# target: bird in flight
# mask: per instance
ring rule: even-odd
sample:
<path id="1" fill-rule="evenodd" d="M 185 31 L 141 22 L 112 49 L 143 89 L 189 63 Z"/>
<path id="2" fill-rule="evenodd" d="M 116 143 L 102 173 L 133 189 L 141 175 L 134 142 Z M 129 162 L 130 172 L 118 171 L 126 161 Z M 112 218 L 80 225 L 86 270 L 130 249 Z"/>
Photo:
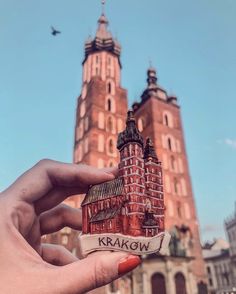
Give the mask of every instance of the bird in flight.
<path id="1" fill-rule="evenodd" d="M 61 32 L 57 30 L 52 26 L 51 25 L 51 30 L 52 30 L 51 34 L 54 36 L 56 36 L 56 35 L 61 33 Z"/>

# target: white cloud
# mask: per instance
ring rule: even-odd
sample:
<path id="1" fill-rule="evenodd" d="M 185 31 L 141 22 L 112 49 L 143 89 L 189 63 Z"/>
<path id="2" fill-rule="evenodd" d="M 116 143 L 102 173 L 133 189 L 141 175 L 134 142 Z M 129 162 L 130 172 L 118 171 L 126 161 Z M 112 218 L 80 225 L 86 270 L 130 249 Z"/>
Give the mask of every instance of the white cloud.
<path id="1" fill-rule="evenodd" d="M 236 149 L 236 139 L 232 139 L 226 138 L 224 141 L 224 143 L 234 149 Z"/>

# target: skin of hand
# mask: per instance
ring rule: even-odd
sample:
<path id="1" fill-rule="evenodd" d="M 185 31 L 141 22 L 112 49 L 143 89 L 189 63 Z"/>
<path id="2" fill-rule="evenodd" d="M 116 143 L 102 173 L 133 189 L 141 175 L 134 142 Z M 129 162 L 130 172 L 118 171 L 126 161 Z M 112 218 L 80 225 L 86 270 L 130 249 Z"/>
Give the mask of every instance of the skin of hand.
<path id="1" fill-rule="evenodd" d="M 42 160 L 21 176 L 6 190 L 0 193 L 0 293 L 9 294 L 76 294 L 83 293 L 109 283 L 131 270 L 140 264 L 140 258 L 124 252 L 99 252 L 89 255 L 86 259 L 79 260 L 61 245 L 41 244 L 41 236 L 47 234 L 55 232 L 66 226 L 81 231 L 82 219 L 81 209 L 72 208 L 62 203 L 68 196 L 85 193 L 90 185 L 101 183 L 115 178 L 118 172 L 116 168 L 104 169 L 98 169 L 88 166 L 62 163 L 50 160 Z"/>

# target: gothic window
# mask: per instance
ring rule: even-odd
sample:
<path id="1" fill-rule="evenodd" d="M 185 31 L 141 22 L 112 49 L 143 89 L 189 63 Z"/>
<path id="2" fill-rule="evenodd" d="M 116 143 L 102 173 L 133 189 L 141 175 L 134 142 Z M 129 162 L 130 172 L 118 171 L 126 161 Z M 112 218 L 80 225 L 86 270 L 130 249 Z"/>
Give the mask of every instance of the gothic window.
<path id="1" fill-rule="evenodd" d="M 182 173 L 184 172 L 183 166 L 183 162 L 181 158 L 178 159 L 179 172 Z"/>
<path id="2" fill-rule="evenodd" d="M 107 148 L 108 152 L 110 155 L 114 155 L 115 153 L 115 144 L 113 138 L 109 138 L 111 139 L 108 139 Z"/>
<path id="3" fill-rule="evenodd" d="M 108 82 L 107 87 L 107 91 L 110 95 L 111 93 L 111 84 L 112 83 Z"/>
<path id="4" fill-rule="evenodd" d="M 107 165 L 108 167 L 112 167 L 116 166 L 116 162 L 113 160 L 109 160 Z"/>
<path id="5" fill-rule="evenodd" d="M 153 274 L 151 278 L 152 290 L 152 294 L 167 294 L 166 289 L 166 284 L 164 275 L 160 273 L 157 273 Z"/>
<path id="6" fill-rule="evenodd" d="M 188 203 L 184 203 L 185 214 L 185 218 L 187 219 L 191 219 L 191 217 L 189 205 Z"/>
<path id="7" fill-rule="evenodd" d="M 163 114 L 163 124 L 171 128 L 173 128 L 173 119 L 172 115 L 169 111 L 165 111 Z"/>
<path id="8" fill-rule="evenodd" d="M 99 61 L 99 57 L 100 56 L 96 55 L 96 62 L 98 65 Z"/>
<path id="9" fill-rule="evenodd" d="M 100 68 L 96 67 L 96 76 L 100 75 L 99 74 L 99 69 Z"/>
<path id="10" fill-rule="evenodd" d="M 115 113 L 115 102 L 113 97 L 109 96 L 110 97 L 107 97 L 105 105 L 105 109 L 110 112 Z"/>
<path id="11" fill-rule="evenodd" d="M 85 98 L 87 94 L 87 86 L 85 83 L 83 86 L 81 95 L 82 99 L 86 99 Z"/>
<path id="12" fill-rule="evenodd" d="M 175 276 L 175 282 L 176 294 L 187 294 L 185 280 L 185 278 L 182 273 L 177 273 Z"/>
<path id="13" fill-rule="evenodd" d="M 86 154 L 88 151 L 88 138 L 85 138 L 84 145 L 84 153 Z"/>
<path id="14" fill-rule="evenodd" d="M 107 110 L 110 111 L 111 111 L 112 105 L 111 99 L 108 99 L 107 102 Z"/>
<path id="15" fill-rule="evenodd" d="M 101 134 L 99 134 L 98 137 L 98 151 L 100 152 L 104 152 L 104 136 Z"/>
<path id="16" fill-rule="evenodd" d="M 170 200 L 168 200 L 168 204 L 167 209 L 168 212 L 170 217 L 173 217 L 174 215 L 174 209 L 173 202 Z"/>
<path id="17" fill-rule="evenodd" d="M 99 112 L 98 117 L 98 128 L 103 129 L 104 129 L 104 123 L 105 125 L 104 120 L 104 113 L 103 112 Z"/>
<path id="18" fill-rule="evenodd" d="M 183 196 L 187 196 L 187 191 L 186 182 L 184 178 L 181 179 L 181 184 L 182 192 Z"/>
<path id="19" fill-rule="evenodd" d="M 117 127 L 118 133 L 122 132 L 123 130 L 123 123 L 122 119 L 118 119 L 117 122 Z"/>
<path id="20" fill-rule="evenodd" d="M 171 169 L 174 171 L 176 171 L 176 161 L 173 155 L 170 157 L 171 167 Z"/>
<path id="21" fill-rule="evenodd" d="M 107 61 L 108 59 L 108 65 L 112 64 L 111 63 L 111 57 L 109 55 Z"/>
<path id="22" fill-rule="evenodd" d="M 144 129 L 145 127 L 145 119 L 142 117 L 138 119 L 138 128 L 141 133 Z"/>
<path id="23" fill-rule="evenodd" d="M 164 123 L 167 127 L 169 125 L 168 121 L 168 117 L 165 113 L 164 118 Z"/>
<path id="24" fill-rule="evenodd" d="M 81 103 L 80 110 L 80 117 L 83 117 L 85 115 L 86 109 L 85 101 Z"/>
<path id="25" fill-rule="evenodd" d="M 115 121 L 114 121 L 113 117 L 109 116 L 107 120 L 107 128 L 106 128 L 108 132 L 112 132 L 114 135 L 115 131 L 115 124 L 114 126 Z"/>
<path id="26" fill-rule="evenodd" d="M 179 202 L 177 202 L 177 213 L 179 218 L 182 218 L 182 216 L 181 203 Z"/>
<path id="27" fill-rule="evenodd" d="M 168 145 L 168 148 L 171 152 L 172 148 L 172 143 L 170 138 L 169 137 L 167 141 Z"/>
<path id="28" fill-rule="evenodd" d="M 84 127 L 86 132 L 88 130 L 89 126 L 89 120 L 88 116 L 86 117 L 85 118 L 85 126 Z"/>
<path id="29" fill-rule="evenodd" d="M 177 179 L 175 177 L 174 180 L 174 190 L 175 194 L 179 194 L 179 184 Z"/>
<path id="30" fill-rule="evenodd" d="M 165 175 L 165 184 L 166 192 L 169 193 L 171 192 L 170 178 L 169 175 Z"/>

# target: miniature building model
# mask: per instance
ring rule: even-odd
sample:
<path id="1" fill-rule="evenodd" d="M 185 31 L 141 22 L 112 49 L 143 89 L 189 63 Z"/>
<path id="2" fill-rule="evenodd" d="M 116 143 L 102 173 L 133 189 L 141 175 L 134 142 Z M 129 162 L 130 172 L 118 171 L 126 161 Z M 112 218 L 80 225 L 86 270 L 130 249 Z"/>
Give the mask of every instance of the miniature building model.
<path id="1" fill-rule="evenodd" d="M 120 152 L 119 177 L 111 181 L 98 185 L 93 186 L 88 192 L 82 204 L 83 220 L 83 234 L 112 233 L 118 233 L 131 236 L 137 236 L 152 237 L 164 231 L 164 201 L 161 163 L 158 159 L 150 138 L 147 139 L 145 147 L 142 136 L 138 130 L 133 116 L 133 112 L 129 110 L 126 124 L 126 128 L 118 137 L 117 147 Z"/>

